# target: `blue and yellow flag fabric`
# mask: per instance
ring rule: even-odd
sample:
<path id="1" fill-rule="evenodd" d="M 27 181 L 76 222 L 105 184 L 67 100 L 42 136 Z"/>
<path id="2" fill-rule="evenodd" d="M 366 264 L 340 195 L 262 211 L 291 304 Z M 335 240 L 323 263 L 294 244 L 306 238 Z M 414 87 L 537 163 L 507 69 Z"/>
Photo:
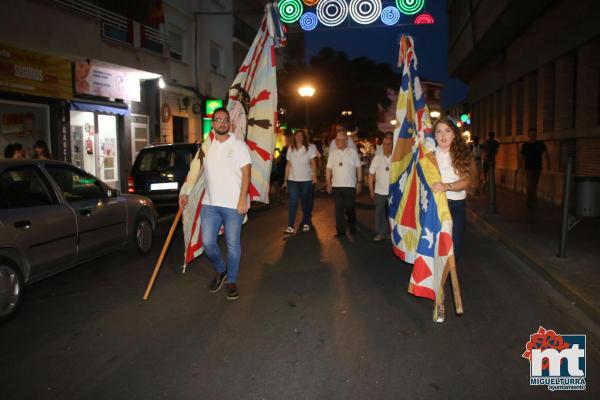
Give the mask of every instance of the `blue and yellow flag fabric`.
<path id="1" fill-rule="evenodd" d="M 398 123 L 394 135 L 394 143 L 390 179 L 389 217 L 392 230 L 393 251 L 402 260 L 413 265 L 408 292 L 416 296 L 425 297 L 440 303 L 443 295 L 443 283 L 454 260 L 452 233 L 452 221 L 445 193 L 433 193 L 432 188 L 433 182 L 442 182 L 435 155 L 435 141 L 428 110 L 417 74 L 417 60 L 412 37 L 403 35 L 400 42 L 399 63 L 403 70 L 401 87 L 398 96 L 396 115 Z"/>

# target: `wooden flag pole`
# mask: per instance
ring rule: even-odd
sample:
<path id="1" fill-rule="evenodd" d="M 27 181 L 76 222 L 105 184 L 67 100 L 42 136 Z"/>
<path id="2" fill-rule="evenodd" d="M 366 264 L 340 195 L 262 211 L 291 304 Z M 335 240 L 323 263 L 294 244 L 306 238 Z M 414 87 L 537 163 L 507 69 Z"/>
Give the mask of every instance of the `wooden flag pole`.
<path id="1" fill-rule="evenodd" d="M 148 299 L 156 278 L 164 260 L 167 251 L 170 244 L 176 228 L 180 219 L 182 215 L 182 208 L 179 208 L 169 232 L 168 236 L 166 240 L 160 255 L 156 263 L 152 274 L 146 289 L 143 299 L 145 301 Z"/>
<path id="2" fill-rule="evenodd" d="M 455 306 L 456 314 L 461 315 L 464 313 L 463 308 L 461 294 L 460 290 L 458 277 L 455 263 L 450 264 L 450 275 Z"/>

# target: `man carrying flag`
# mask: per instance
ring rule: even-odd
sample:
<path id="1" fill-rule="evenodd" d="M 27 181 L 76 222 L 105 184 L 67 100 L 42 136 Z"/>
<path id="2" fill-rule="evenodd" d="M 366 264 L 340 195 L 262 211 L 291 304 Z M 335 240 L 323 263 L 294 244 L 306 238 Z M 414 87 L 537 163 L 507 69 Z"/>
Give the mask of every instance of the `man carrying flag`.
<path id="1" fill-rule="evenodd" d="M 220 108 L 213 113 L 212 126 L 215 137 L 206 154 L 202 163 L 204 168 L 205 184 L 205 191 L 201 201 L 201 232 L 204 249 L 215 268 L 216 274 L 209 286 L 209 292 L 214 293 L 220 290 L 227 277 L 227 300 L 235 300 L 240 297 L 236 284 L 241 255 L 241 244 L 240 239 L 243 220 L 249 208 L 250 202 L 248 194 L 251 166 L 250 154 L 245 143 L 230 132 L 230 119 L 229 112 L 224 108 Z M 221 226 L 223 226 L 227 247 L 227 264 L 223 259 L 217 240 Z M 188 202 L 188 194 L 180 194 L 180 207 L 185 208 Z"/>
<path id="2" fill-rule="evenodd" d="M 417 61 L 412 38 L 408 36 L 402 36 L 400 43 L 399 66 L 403 67 L 402 82 L 398 97 L 397 112 L 398 127 L 394 133 L 394 143 L 390 179 L 389 217 L 392 230 L 393 251 L 402 260 L 413 265 L 409 286 L 409 293 L 435 301 L 434 314 L 434 321 L 441 323 L 444 319 L 444 283 L 448 273 L 451 273 L 457 313 L 462 314 L 462 308 L 456 275 L 452 233 L 453 223 L 445 193 L 449 185 L 442 185 L 443 180 L 439 170 L 435 152 L 436 146 L 428 110 L 416 72 Z M 445 190 L 439 190 L 440 184 Z"/>

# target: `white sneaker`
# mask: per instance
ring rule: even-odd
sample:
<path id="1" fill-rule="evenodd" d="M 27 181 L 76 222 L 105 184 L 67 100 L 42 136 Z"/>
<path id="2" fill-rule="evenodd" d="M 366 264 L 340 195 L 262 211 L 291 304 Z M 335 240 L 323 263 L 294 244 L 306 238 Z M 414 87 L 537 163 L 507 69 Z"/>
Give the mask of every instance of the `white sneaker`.
<path id="1" fill-rule="evenodd" d="M 308 224 L 304 224 L 302 229 L 304 233 L 305 232 L 309 232 L 310 230 L 310 226 Z"/>
<path id="2" fill-rule="evenodd" d="M 294 230 L 293 227 L 288 226 L 284 231 L 284 233 L 289 234 L 294 234 Z"/>

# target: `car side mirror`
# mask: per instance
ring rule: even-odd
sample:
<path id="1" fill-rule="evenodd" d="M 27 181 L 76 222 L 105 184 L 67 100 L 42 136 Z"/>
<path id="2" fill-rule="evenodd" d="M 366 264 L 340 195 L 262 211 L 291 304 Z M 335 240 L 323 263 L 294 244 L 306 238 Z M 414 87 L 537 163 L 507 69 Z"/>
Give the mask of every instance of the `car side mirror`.
<path id="1" fill-rule="evenodd" d="M 118 197 L 120 193 L 118 189 L 111 189 L 113 188 L 106 190 L 106 194 L 108 198 L 114 198 Z"/>

